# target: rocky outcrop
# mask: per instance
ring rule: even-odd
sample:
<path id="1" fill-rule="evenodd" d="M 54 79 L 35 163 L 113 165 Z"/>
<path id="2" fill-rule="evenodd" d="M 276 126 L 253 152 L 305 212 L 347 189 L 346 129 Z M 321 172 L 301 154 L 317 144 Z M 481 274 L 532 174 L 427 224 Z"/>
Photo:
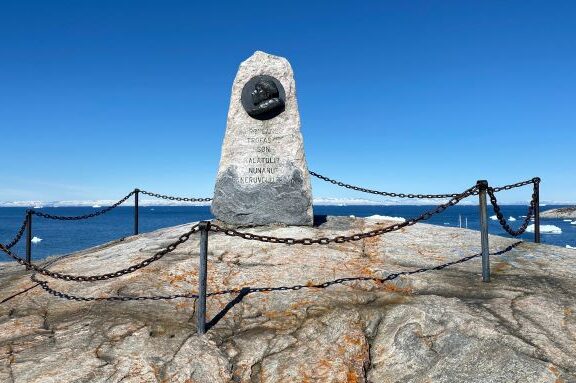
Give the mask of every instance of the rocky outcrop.
<path id="1" fill-rule="evenodd" d="M 0 273 L 0 382 L 378 382 L 576 382 L 576 259 L 572 250 L 540 244 L 521 243 L 506 253 L 492 257 L 492 283 L 482 283 L 480 258 L 439 270 L 404 276 L 385 284 L 370 281 L 348 282 L 323 289 L 316 288 L 248 294 L 233 301 L 237 294 L 211 296 L 207 302 L 209 318 L 220 318 L 204 336 L 196 336 L 194 299 L 118 302 L 75 302 L 52 297 L 30 281 L 29 273 L 13 263 L 2 263 Z M 266 287 L 313 284 L 348 276 L 384 276 L 390 272 L 435 266 L 479 252 L 479 232 L 419 224 L 391 233 L 350 243 L 311 246 L 270 244 L 242 240 L 219 234 L 210 234 L 208 291 L 248 286 Z M 196 291 L 199 242 L 196 235 L 162 259 L 137 272 L 104 282 L 78 283 L 49 280 L 50 287 L 71 294 L 95 297 L 185 294 Z M 141 235 L 49 261 L 51 270 L 86 275 L 113 271 L 141 261 L 179 237 L 190 225 L 184 225 Z M 297 238 L 343 235 L 378 228 L 391 222 L 346 218 L 330 218 L 319 227 L 259 227 L 250 231 Z M 513 244 L 515 240 L 490 235 L 490 246 L 494 252 Z"/>
<path id="2" fill-rule="evenodd" d="M 541 212 L 540 216 L 543 218 L 559 218 L 572 219 L 576 219 L 576 206 L 572 206 L 574 207 L 566 207 L 548 210 Z"/>

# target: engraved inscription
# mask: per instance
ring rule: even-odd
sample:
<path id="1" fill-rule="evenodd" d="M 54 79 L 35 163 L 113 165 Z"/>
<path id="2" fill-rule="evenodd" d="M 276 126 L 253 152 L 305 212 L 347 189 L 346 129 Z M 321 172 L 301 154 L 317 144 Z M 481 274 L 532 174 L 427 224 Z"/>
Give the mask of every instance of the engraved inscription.
<path id="1" fill-rule="evenodd" d="M 245 151 L 245 156 L 239 166 L 239 182 L 243 184 L 255 184 L 279 182 L 281 180 L 280 167 L 282 164 L 282 160 L 278 154 L 277 146 L 281 144 L 282 136 L 279 128 L 272 129 L 263 127 L 255 127 L 247 130 L 245 134 L 245 146 L 249 149 Z"/>

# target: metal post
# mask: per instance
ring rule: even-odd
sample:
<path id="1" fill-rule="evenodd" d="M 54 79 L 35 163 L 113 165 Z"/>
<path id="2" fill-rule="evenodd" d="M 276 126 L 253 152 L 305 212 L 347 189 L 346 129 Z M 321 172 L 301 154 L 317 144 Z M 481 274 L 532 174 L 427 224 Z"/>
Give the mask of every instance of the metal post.
<path id="1" fill-rule="evenodd" d="M 540 243 L 540 212 L 539 205 L 540 207 L 539 200 L 539 187 L 540 179 L 541 178 L 537 177 L 534 180 L 534 192 L 535 196 L 534 215 L 534 221 L 535 219 L 534 226 L 535 226 L 534 231 L 534 242 L 536 243 Z"/>
<path id="2" fill-rule="evenodd" d="M 140 190 L 136 188 L 134 191 L 135 200 L 134 205 L 134 235 L 137 235 L 139 232 L 139 194 Z"/>
<path id="3" fill-rule="evenodd" d="M 206 301 L 207 279 L 207 260 L 208 238 L 208 234 L 210 226 L 210 222 L 206 221 L 202 221 L 199 226 L 200 232 L 200 251 L 199 278 L 199 282 L 197 306 L 197 333 L 201 335 L 206 333 Z"/>
<path id="4" fill-rule="evenodd" d="M 31 255 L 32 233 L 32 212 L 31 210 L 27 210 L 27 219 L 26 217 L 27 223 L 27 230 L 26 251 L 26 261 L 31 264 Z"/>
<path id="5" fill-rule="evenodd" d="M 481 237 L 482 259 L 482 274 L 483 282 L 490 282 L 490 273 L 489 252 L 488 231 L 487 208 L 486 192 L 488 188 L 488 182 L 485 180 L 478 180 L 477 185 L 479 190 L 480 220 Z"/>

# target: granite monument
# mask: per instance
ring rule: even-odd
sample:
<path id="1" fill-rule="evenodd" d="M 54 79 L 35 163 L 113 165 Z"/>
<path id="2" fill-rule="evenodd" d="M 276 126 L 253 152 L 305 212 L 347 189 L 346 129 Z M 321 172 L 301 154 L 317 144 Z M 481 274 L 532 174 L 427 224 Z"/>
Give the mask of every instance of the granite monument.
<path id="1" fill-rule="evenodd" d="M 292 69 L 288 61 L 284 58 L 258 51 L 241 64 L 233 84 L 226 131 L 211 210 L 217 219 L 232 225 L 264 225 L 269 224 L 312 225 L 313 221 L 311 188 L 300 129 L 300 121 Z"/>

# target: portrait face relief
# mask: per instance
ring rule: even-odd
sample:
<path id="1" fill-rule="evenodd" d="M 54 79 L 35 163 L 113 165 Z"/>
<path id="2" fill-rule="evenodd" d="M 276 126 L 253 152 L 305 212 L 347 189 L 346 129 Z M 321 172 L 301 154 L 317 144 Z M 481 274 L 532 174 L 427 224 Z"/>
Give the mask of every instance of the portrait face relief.
<path id="1" fill-rule="evenodd" d="M 254 77 L 247 82 L 242 90 L 241 101 L 245 110 L 252 118 L 260 120 L 266 120 L 274 118 L 285 110 L 285 93 L 281 83 L 272 76 L 262 75 Z"/>

